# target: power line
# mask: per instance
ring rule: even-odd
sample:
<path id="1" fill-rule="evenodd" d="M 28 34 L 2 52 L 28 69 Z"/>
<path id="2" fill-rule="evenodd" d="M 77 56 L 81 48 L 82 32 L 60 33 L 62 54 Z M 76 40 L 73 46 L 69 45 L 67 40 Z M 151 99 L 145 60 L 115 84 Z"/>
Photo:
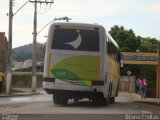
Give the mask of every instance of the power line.
<path id="1" fill-rule="evenodd" d="M 29 0 L 21 6 L 13 15 L 13 16 L 17 14 L 29 1 Z"/>
<path id="2" fill-rule="evenodd" d="M 42 1 L 38 0 L 39 1 L 35 0 L 35 1 L 30 0 L 30 2 L 35 3 L 35 2 L 38 3 L 42 4 L 43 3 L 49 4 L 50 3 L 51 4 L 55 2 L 53 0 L 49 1 L 45 0 L 46 1 Z"/>
<path id="3" fill-rule="evenodd" d="M 70 17 L 69 19 L 66 15 L 66 17 L 56 18 L 55 19 L 51 21 L 47 24 L 41 29 L 39 31 L 37 34 L 38 34 L 45 28 L 50 24 L 54 22 L 54 21 L 61 20 L 66 20 L 66 22 L 68 22 L 72 19 Z"/>

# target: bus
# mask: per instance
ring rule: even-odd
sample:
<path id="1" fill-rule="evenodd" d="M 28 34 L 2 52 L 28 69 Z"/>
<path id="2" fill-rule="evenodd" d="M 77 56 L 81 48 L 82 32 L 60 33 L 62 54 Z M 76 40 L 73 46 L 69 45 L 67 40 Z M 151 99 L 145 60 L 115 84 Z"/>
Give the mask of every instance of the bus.
<path id="1" fill-rule="evenodd" d="M 115 98 L 118 94 L 118 88 L 120 76 L 119 61 L 120 61 L 119 56 L 119 47 L 111 36 L 105 29 L 103 26 L 95 24 L 77 23 L 54 23 L 50 26 L 49 30 L 46 47 L 45 55 L 43 81 L 43 87 L 46 92 L 53 95 L 53 100 L 54 104 L 68 104 L 68 100 L 71 99 L 77 102 L 84 98 L 88 98 L 88 100 L 97 103 L 105 105 L 115 101 Z"/>

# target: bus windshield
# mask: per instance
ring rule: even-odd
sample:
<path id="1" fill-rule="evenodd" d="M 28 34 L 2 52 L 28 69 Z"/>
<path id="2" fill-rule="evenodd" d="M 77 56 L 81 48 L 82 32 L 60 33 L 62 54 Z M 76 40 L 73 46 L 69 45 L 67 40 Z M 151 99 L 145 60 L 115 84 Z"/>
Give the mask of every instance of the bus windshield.
<path id="1" fill-rule="evenodd" d="M 55 28 L 53 35 L 52 43 L 51 47 L 52 49 L 65 50 L 70 50 L 85 51 L 89 51 L 98 52 L 99 50 L 99 30 L 92 30 L 76 29 L 59 28 Z"/>

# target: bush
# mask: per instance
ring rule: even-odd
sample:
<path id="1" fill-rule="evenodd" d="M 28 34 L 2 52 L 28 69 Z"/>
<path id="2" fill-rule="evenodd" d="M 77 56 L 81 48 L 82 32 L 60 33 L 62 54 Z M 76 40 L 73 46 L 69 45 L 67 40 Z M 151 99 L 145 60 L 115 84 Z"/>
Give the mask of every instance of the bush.
<path id="1" fill-rule="evenodd" d="M 12 78 L 12 87 L 15 88 L 13 87 L 18 88 L 31 88 L 32 74 L 28 72 L 27 73 L 25 72 L 16 72 L 18 73 L 13 73 Z M 37 74 L 37 88 L 42 88 L 43 78 L 43 77 L 42 73 L 38 73 L 40 74 Z"/>

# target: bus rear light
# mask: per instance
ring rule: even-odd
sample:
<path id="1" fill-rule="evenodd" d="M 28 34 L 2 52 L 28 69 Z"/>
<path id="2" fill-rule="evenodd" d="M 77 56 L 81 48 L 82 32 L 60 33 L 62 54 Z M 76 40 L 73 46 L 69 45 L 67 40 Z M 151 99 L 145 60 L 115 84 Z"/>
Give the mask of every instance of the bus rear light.
<path id="1" fill-rule="evenodd" d="M 55 82 L 55 78 L 49 78 L 45 77 L 44 80 L 44 82 Z"/>
<path id="2" fill-rule="evenodd" d="M 98 81 L 94 80 L 93 82 L 92 80 L 92 85 L 104 85 L 104 81 Z"/>
<path id="3" fill-rule="evenodd" d="M 77 83 L 79 81 L 75 80 L 69 80 L 69 83 Z"/>

